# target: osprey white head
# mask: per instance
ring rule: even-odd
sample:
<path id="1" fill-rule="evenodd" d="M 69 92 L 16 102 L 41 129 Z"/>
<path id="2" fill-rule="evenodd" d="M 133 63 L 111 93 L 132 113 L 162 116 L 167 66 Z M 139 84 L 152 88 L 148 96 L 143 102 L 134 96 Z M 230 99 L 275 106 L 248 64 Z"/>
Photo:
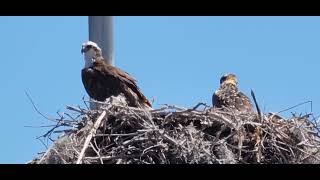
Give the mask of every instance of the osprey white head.
<path id="1" fill-rule="evenodd" d="M 94 61 L 95 61 L 96 57 L 102 56 L 102 51 L 100 47 L 94 42 L 90 41 L 88 41 L 82 44 L 82 46 L 81 53 L 84 54 L 85 66 L 87 68 L 92 66 Z"/>

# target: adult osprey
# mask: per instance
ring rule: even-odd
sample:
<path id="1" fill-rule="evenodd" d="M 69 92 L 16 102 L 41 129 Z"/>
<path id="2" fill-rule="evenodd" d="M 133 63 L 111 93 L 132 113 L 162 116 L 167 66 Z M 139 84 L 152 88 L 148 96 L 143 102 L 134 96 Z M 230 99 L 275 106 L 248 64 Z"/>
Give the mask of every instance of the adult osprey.
<path id="1" fill-rule="evenodd" d="M 86 91 L 92 99 L 99 101 L 104 101 L 108 98 L 112 96 L 117 96 L 121 94 L 125 97 L 128 106 L 146 109 L 151 109 L 151 104 L 148 100 L 142 93 L 139 89 L 134 78 L 125 72 L 120 69 L 106 63 L 106 62 L 102 56 L 102 52 L 98 45 L 91 41 L 82 44 L 81 54 L 84 54 L 85 66 L 82 70 L 82 81 Z"/>
<path id="2" fill-rule="evenodd" d="M 220 88 L 216 91 L 214 93 L 212 97 L 212 101 L 213 107 L 231 110 L 237 113 L 246 113 L 253 112 L 253 108 L 252 104 L 250 100 L 246 95 L 239 91 L 237 85 L 238 85 L 238 81 L 236 75 L 232 74 L 226 74 L 221 77 L 220 82 Z"/>

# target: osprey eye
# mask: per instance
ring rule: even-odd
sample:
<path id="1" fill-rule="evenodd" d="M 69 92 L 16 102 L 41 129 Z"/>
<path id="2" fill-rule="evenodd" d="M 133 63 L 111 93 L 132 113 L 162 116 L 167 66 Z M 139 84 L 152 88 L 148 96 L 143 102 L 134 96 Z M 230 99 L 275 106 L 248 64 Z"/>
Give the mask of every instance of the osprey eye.
<path id="1" fill-rule="evenodd" d="M 92 45 L 88 45 L 87 48 L 92 48 Z"/>

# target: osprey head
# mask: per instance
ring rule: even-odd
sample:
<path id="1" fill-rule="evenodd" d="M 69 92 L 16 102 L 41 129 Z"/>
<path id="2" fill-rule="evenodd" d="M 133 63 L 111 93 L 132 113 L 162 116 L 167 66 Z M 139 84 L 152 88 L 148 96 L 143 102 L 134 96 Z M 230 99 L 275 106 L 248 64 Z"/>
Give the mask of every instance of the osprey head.
<path id="1" fill-rule="evenodd" d="M 81 53 L 84 54 L 85 63 L 85 67 L 90 67 L 97 57 L 103 56 L 102 55 L 102 51 L 100 47 L 94 42 L 90 41 L 88 41 L 82 44 Z"/>
<path id="2" fill-rule="evenodd" d="M 220 82 L 221 86 L 223 84 L 230 84 L 228 83 L 235 85 L 235 87 L 238 83 L 238 81 L 236 75 L 232 74 L 228 74 L 230 73 L 224 75 L 220 78 Z"/>

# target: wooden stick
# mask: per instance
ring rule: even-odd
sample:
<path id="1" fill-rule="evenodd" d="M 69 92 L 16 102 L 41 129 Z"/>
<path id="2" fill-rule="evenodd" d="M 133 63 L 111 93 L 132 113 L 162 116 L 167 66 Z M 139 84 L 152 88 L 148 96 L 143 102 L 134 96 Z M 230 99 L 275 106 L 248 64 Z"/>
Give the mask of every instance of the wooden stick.
<path id="1" fill-rule="evenodd" d="M 82 160 L 85 152 L 92 138 L 96 133 L 96 131 L 99 127 L 102 120 L 105 116 L 106 115 L 106 111 L 103 111 L 102 113 L 97 120 L 94 125 L 86 139 L 83 147 L 76 163 L 77 164 L 83 163 L 82 162 Z"/>
<path id="2" fill-rule="evenodd" d="M 263 120 L 263 116 L 259 107 L 254 93 L 252 89 L 251 91 L 251 95 L 254 101 L 257 111 L 258 115 L 259 115 L 260 121 L 261 123 Z"/>

